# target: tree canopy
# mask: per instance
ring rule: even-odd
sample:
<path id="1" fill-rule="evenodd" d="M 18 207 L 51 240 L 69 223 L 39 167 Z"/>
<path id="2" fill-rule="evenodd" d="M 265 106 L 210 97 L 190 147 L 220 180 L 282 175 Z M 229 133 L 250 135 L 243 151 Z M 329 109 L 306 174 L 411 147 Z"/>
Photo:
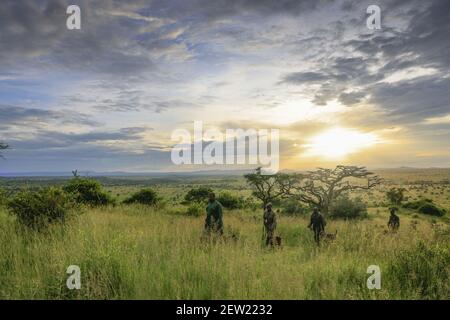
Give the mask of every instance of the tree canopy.
<path id="1" fill-rule="evenodd" d="M 277 198 L 284 197 L 291 197 L 307 204 L 318 208 L 326 213 L 331 203 L 340 196 L 350 191 L 361 189 L 367 190 L 372 188 L 381 183 L 382 179 L 364 167 L 339 165 L 333 169 L 319 168 L 314 171 L 309 171 L 305 173 L 299 173 L 287 174 L 279 173 L 272 175 L 262 175 L 260 169 L 256 169 L 255 173 L 245 175 L 246 180 L 254 189 L 253 195 L 261 200 L 264 204 Z"/>

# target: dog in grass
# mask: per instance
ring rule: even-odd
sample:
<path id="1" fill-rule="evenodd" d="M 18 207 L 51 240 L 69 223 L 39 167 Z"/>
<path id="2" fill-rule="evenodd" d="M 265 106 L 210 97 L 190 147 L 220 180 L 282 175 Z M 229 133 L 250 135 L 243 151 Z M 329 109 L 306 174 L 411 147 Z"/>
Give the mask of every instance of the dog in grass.
<path id="1" fill-rule="evenodd" d="M 281 248 L 282 246 L 282 240 L 281 236 L 275 236 L 275 244 L 276 246 Z"/>
<path id="2" fill-rule="evenodd" d="M 337 236 L 337 228 L 335 232 L 336 233 L 327 233 L 323 232 L 321 233 L 321 237 L 326 241 L 331 242 L 335 240 Z"/>

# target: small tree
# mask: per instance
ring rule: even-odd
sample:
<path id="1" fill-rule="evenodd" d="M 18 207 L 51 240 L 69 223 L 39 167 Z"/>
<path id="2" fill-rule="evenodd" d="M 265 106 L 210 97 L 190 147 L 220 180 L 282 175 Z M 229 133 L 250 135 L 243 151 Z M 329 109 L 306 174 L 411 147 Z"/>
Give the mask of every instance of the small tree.
<path id="1" fill-rule="evenodd" d="M 147 205 L 156 205 L 160 199 L 157 194 L 153 189 L 147 188 L 149 189 L 144 189 L 140 190 L 132 195 L 130 197 L 123 201 L 126 204 L 137 203 Z"/>
<path id="2" fill-rule="evenodd" d="M 391 204 L 397 205 L 401 205 L 401 204 L 404 199 L 404 192 L 407 190 L 403 188 L 392 188 L 386 192 L 386 195 Z"/>
<path id="3" fill-rule="evenodd" d="M 75 177 L 76 178 L 71 179 L 68 184 L 63 187 L 64 191 L 65 191 L 73 195 L 76 201 L 79 203 L 95 206 L 107 205 L 114 202 L 110 195 L 103 190 L 102 185 L 98 181 L 91 179 Z"/>
<path id="4" fill-rule="evenodd" d="M 253 190 L 252 194 L 258 199 L 262 201 L 264 206 L 268 203 L 273 201 L 283 196 L 284 192 L 282 188 L 280 182 L 286 178 L 286 175 L 280 173 L 269 175 L 264 175 L 261 173 L 261 169 L 259 166 L 254 173 L 245 174 L 244 177 Z"/>
<path id="5" fill-rule="evenodd" d="M 300 173 L 287 176 L 279 180 L 282 189 L 285 195 L 291 196 L 309 205 L 317 208 L 326 214 L 329 210 L 329 207 L 334 200 L 350 191 L 361 189 L 362 190 L 369 190 L 382 182 L 382 179 L 370 172 L 364 167 L 339 165 L 334 169 L 330 169 L 320 168 L 315 171 L 310 171 L 306 173 Z"/>
<path id="6" fill-rule="evenodd" d="M 213 192 L 212 188 L 200 187 L 198 188 L 194 188 L 188 191 L 188 192 L 185 196 L 185 201 L 190 202 L 203 202 L 207 200 L 209 193 Z"/>

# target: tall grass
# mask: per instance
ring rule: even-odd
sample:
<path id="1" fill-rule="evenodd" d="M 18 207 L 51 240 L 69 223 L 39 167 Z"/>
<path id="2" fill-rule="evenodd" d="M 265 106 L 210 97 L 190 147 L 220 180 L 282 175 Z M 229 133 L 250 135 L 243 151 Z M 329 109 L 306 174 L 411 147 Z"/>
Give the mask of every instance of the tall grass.
<path id="1" fill-rule="evenodd" d="M 408 217 L 402 217 L 402 226 L 398 234 L 384 234 L 386 214 L 369 220 L 353 222 L 328 221 L 328 232 L 338 231 L 337 240 L 317 248 L 308 229 L 306 217 L 280 217 L 278 233 L 282 235 L 284 244 L 282 249 L 270 250 L 261 245 L 261 222 L 254 212 L 246 211 L 225 212 L 224 220 L 227 231 L 223 241 L 200 242 L 204 217 L 189 217 L 166 210 L 138 205 L 91 209 L 64 225 L 55 225 L 42 233 L 33 232 L 19 226 L 13 218 L 0 210 L 0 298 L 7 299 L 324 299 L 450 299 L 448 251 L 449 247 L 448 225 L 444 225 L 438 230 L 425 220 L 420 220 L 411 228 Z M 382 290 L 370 290 L 366 288 L 367 267 L 374 264 L 380 266 L 382 271 Z M 69 265 L 78 265 L 81 269 L 81 290 L 66 289 L 66 270 Z M 235 237 L 227 236 L 232 231 Z"/>

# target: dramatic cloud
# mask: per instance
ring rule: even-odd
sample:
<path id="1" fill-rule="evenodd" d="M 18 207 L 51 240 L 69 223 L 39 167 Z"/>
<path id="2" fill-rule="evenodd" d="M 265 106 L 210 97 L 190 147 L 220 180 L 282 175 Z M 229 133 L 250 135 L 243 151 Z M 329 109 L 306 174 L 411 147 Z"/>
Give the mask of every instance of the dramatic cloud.
<path id="1" fill-rule="evenodd" d="M 337 127 L 379 137 L 380 142 L 364 154 L 356 154 L 347 161 L 371 165 L 446 165 L 450 158 L 442 149 L 448 146 L 450 103 L 450 2 L 438 0 L 423 1 L 383 0 L 375 2 L 382 10 L 382 30 L 370 30 L 366 27 L 367 9 L 373 0 L 279 0 L 140 0 L 124 1 L 52 0 L 26 1 L 4 0 L 0 6 L 0 137 L 14 146 L 1 164 L 0 172 L 70 170 L 76 167 L 88 170 L 173 170 L 169 154 L 171 131 L 180 128 L 192 129 L 193 120 L 201 120 L 208 126 L 223 128 L 281 128 L 282 163 L 291 168 L 319 165 L 321 159 L 313 159 L 308 163 L 302 162 L 306 144 L 322 132 Z M 80 5 L 82 17 L 82 30 L 67 30 L 66 25 L 66 9 L 69 4 Z"/>

